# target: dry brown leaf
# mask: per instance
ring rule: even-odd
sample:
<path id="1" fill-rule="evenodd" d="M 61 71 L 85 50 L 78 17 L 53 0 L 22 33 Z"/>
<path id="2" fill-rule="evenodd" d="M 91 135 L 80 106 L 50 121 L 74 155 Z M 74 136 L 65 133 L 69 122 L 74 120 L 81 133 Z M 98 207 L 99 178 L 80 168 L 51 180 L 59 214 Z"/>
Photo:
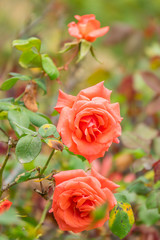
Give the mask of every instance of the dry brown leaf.
<path id="1" fill-rule="evenodd" d="M 24 103 L 26 107 L 30 110 L 34 112 L 37 112 L 38 110 L 38 108 L 36 100 L 37 91 L 37 87 L 36 83 L 32 82 L 26 86 L 25 91 L 23 98 Z"/>

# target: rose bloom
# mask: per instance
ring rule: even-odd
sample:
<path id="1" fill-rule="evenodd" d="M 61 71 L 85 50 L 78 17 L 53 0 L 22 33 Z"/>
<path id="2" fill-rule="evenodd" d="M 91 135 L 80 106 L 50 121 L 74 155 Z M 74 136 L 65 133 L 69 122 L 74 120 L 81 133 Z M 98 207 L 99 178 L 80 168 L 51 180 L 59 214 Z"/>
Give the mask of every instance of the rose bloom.
<path id="1" fill-rule="evenodd" d="M 9 209 L 12 204 L 13 203 L 8 200 L 3 200 L 5 201 L 1 201 L 0 204 L 0 214 L 1 214 L 6 211 L 9 210 Z"/>
<path id="2" fill-rule="evenodd" d="M 120 123 L 122 119 L 120 115 L 119 103 L 110 104 L 110 97 L 111 91 L 104 87 L 103 82 L 100 82 L 94 86 L 80 91 L 78 95 L 76 96 L 69 95 L 60 90 L 57 104 L 55 108 L 60 114 L 59 123 L 58 121 L 57 129 L 62 138 L 63 143 L 74 153 L 84 156 L 90 163 L 97 158 L 102 157 L 107 150 L 113 142 L 117 143 L 120 141 L 116 138 L 121 135 L 121 130 Z"/>
<path id="3" fill-rule="evenodd" d="M 81 16 L 77 15 L 73 16 L 78 20 L 78 23 L 72 22 L 68 24 L 69 29 L 68 30 L 70 35 L 77 38 L 78 39 L 84 39 L 90 42 L 91 42 L 95 41 L 97 37 L 100 37 L 104 35 L 109 31 L 109 27 L 108 26 L 101 28 L 100 27 L 100 23 L 99 21 L 95 19 L 95 15 L 93 14 L 88 14 L 90 15 L 85 15 Z"/>
<path id="4" fill-rule="evenodd" d="M 109 218 L 109 212 L 117 203 L 112 191 L 119 186 L 98 173 L 92 168 L 91 173 L 86 172 L 80 169 L 74 170 L 63 171 L 55 175 L 54 176 L 56 183 L 55 190 L 53 196 L 53 203 L 50 212 L 53 212 L 55 218 L 58 224 L 60 229 L 64 231 L 72 231 L 76 233 L 86 230 L 89 230 L 94 228 L 101 227 Z M 93 224 L 93 210 L 98 206 L 100 206 L 107 202 L 106 214 L 104 218 L 100 220 Z"/>

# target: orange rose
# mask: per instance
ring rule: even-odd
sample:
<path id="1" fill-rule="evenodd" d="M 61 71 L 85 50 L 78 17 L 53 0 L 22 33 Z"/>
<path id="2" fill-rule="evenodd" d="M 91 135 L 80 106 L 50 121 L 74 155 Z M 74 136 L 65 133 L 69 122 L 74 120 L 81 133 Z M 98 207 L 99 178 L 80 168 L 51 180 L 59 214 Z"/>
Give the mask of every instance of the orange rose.
<path id="1" fill-rule="evenodd" d="M 9 210 L 9 209 L 12 204 L 13 203 L 8 200 L 3 200 L 5 201 L 1 201 L 0 204 L 0 214 L 1 214 L 6 211 Z"/>
<path id="2" fill-rule="evenodd" d="M 116 138 L 121 135 L 121 130 L 120 123 L 122 119 L 120 115 L 119 103 L 110 104 L 110 97 L 111 91 L 104 87 L 103 82 L 101 82 L 96 85 L 80 91 L 77 97 L 69 95 L 60 90 L 57 104 L 55 108 L 60 114 L 59 123 L 58 121 L 57 129 L 61 136 L 63 142 L 73 153 L 78 154 L 84 156 L 90 163 L 97 158 L 102 157 L 107 150 L 113 142 L 117 143 L 120 141 Z"/>
<path id="3" fill-rule="evenodd" d="M 100 23 L 99 21 L 95 19 L 95 15 L 93 14 L 89 14 L 91 15 L 85 15 L 81 16 L 77 15 L 73 16 L 78 20 L 78 23 L 72 22 L 68 24 L 69 29 L 68 30 L 70 35 L 77 38 L 78 39 L 84 39 L 90 42 L 91 42 L 95 41 L 97 37 L 100 37 L 104 35 L 109 31 L 109 27 L 108 26 L 101 28 L 100 27 Z"/>
<path id="4" fill-rule="evenodd" d="M 53 212 L 60 229 L 64 231 L 72 231 L 76 233 L 86 230 L 89 230 L 94 228 L 101 227 L 109 218 L 109 212 L 117 203 L 112 191 L 119 186 L 106 178 L 102 176 L 93 169 L 92 168 L 91 173 L 87 173 L 84 171 L 79 169 L 77 170 L 72 170 L 64 171 L 54 175 L 56 183 L 55 192 L 54 190 L 52 208 L 49 212 Z M 92 211 L 98 206 L 100 206 L 107 202 L 108 205 L 105 218 L 100 220 L 93 225 L 93 218 Z"/>

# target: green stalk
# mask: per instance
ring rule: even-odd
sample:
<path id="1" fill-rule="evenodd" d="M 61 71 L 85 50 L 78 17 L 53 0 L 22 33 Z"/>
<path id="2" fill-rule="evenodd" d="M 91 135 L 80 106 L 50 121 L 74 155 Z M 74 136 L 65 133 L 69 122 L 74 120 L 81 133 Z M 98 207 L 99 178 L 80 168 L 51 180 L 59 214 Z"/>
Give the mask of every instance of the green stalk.
<path id="1" fill-rule="evenodd" d="M 3 172 L 8 160 L 10 156 L 10 147 L 11 149 L 10 143 L 8 143 L 8 147 L 7 154 L 2 165 L 0 169 L 0 198 L 2 195 L 3 191 L 2 187 L 3 179 Z"/>

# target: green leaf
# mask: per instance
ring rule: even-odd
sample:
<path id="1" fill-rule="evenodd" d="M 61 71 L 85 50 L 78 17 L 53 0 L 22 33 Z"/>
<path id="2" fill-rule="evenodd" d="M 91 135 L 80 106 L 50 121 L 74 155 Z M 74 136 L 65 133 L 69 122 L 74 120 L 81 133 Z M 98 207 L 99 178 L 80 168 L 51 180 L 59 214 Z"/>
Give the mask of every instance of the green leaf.
<path id="1" fill-rule="evenodd" d="M 23 132 L 20 128 L 15 125 L 16 122 L 17 124 L 26 128 L 28 128 L 30 123 L 29 119 L 25 111 L 24 111 L 20 109 L 18 110 L 10 110 L 8 113 L 8 119 L 11 126 L 18 135 L 20 136 L 24 133 Z"/>
<path id="2" fill-rule="evenodd" d="M 52 124 L 52 122 L 48 116 L 44 114 L 38 112 L 37 114 L 43 118 L 46 119 L 49 124 Z"/>
<path id="3" fill-rule="evenodd" d="M 142 204 L 139 208 L 139 213 L 138 215 L 141 222 L 142 220 L 142 223 L 147 224 L 145 225 L 151 226 L 155 224 L 156 222 L 160 220 L 160 214 L 158 213 L 158 209 L 147 209 L 145 205 L 146 204 Z"/>
<path id="4" fill-rule="evenodd" d="M 45 95 L 47 92 L 46 84 L 45 79 L 37 78 L 33 80 L 37 83 L 37 84 L 44 92 Z"/>
<path id="5" fill-rule="evenodd" d="M 34 47 L 39 51 L 40 51 L 41 43 L 40 39 L 33 37 L 32 38 L 26 39 L 24 39 L 14 40 L 12 44 L 13 46 L 14 47 L 21 51 L 25 51 L 33 47 Z"/>
<path id="6" fill-rule="evenodd" d="M 20 183 L 25 181 L 29 179 L 31 177 L 32 177 L 36 176 L 37 172 L 35 169 L 35 171 L 31 170 L 33 171 L 29 171 L 21 174 L 16 177 L 15 181 L 16 183 Z"/>
<path id="7" fill-rule="evenodd" d="M 111 210 L 110 214 L 109 223 L 109 227 L 112 232 L 113 233 L 121 239 L 125 237 L 129 232 L 130 231 L 132 226 L 134 222 L 134 215 L 131 206 L 128 202 L 126 202 L 124 197 L 123 196 L 123 201 L 117 201 L 117 205 Z"/>
<path id="8" fill-rule="evenodd" d="M 103 205 L 96 207 L 96 209 L 92 212 L 93 222 L 94 223 L 99 222 L 97 221 L 101 221 L 100 220 L 105 218 L 108 205 L 107 201 L 106 203 L 103 204 Z"/>
<path id="9" fill-rule="evenodd" d="M 127 201 L 128 203 L 127 198 L 124 194 L 120 193 L 118 193 L 114 194 L 114 195 L 117 201 L 126 203 Z"/>
<path id="10" fill-rule="evenodd" d="M 20 80 L 25 81 L 29 81 L 33 78 L 32 77 L 24 75 L 18 73 L 10 72 L 9 74 L 14 77 L 19 79 Z"/>
<path id="11" fill-rule="evenodd" d="M 79 44 L 78 42 L 68 42 L 70 43 L 65 43 L 64 48 L 63 49 L 58 52 L 60 53 L 64 53 L 68 51 L 73 48 Z"/>
<path id="12" fill-rule="evenodd" d="M 12 97 L 8 98 L 6 98 L 0 99 L 0 102 L 14 102 L 14 98 Z"/>
<path id="13" fill-rule="evenodd" d="M 30 43 L 32 46 L 33 47 L 34 47 L 39 51 L 40 51 L 41 45 L 41 40 L 35 37 L 32 37 L 28 39 Z"/>
<path id="14" fill-rule="evenodd" d="M 7 119 L 8 113 L 7 111 L 0 111 L 0 120 L 2 120 Z"/>
<path id="15" fill-rule="evenodd" d="M 129 192 L 134 192 L 140 195 L 145 195 L 147 194 L 152 190 L 147 186 L 148 180 L 143 177 L 139 177 L 139 178 L 130 184 L 127 188 Z"/>
<path id="16" fill-rule="evenodd" d="M 31 111 L 28 110 L 28 109 L 20 107 L 23 109 L 24 109 L 24 110 L 32 124 L 38 127 L 40 127 L 45 124 L 49 123 L 49 121 L 45 118 L 47 117 L 42 116 L 37 113 L 35 113 Z"/>
<path id="17" fill-rule="evenodd" d="M 25 172 L 27 173 L 23 173 L 17 176 L 15 180 L 16 183 L 20 183 L 25 181 L 28 180 L 32 173 L 30 172 Z"/>
<path id="18" fill-rule="evenodd" d="M 73 155 L 79 158 L 83 161 L 87 160 L 86 159 L 86 158 L 81 155 L 74 154 L 73 152 L 69 151 L 70 150 L 66 147 L 65 146 L 65 150 L 72 155 Z"/>
<path id="19" fill-rule="evenodd" d="M 38 133 L 29 129 L 22 126 L 15 122 L 12 123 L 14 124 L 19 128 L 21 129 L 24 134 L 32 135 L 33 136 L 37 136 L 38 134 Z"/>
<path id="20" fill-rule="evenodd" d="M 15 108 L 17 107 L 9 102 L 5 102 L 0 100 L 0 111 L 8 111 L 13 109 L 17 109 Z"/>
<path id="21" fill-rule="evenodd" d="M 46 124 L 42 126 L 41 126 L 38 131 L 41 136 L 43 137 L 47 137 L 52 135 L 56 138 L 59 138 L 60 136 L 58 132 L 57 131 L 56 126 L 55 126 L 51 124 Z"/>
<path id="22" fill-rule="evenodd" d="M 46 54 L 42 54 L 41 57 L 42 55 L 42 65 L 43 69 L 47 74 L 50 78 L 52 80 L 57 79 L 59 76 L 59 72 L 55 65 L 54 64 L 51 58 Z"/>
<path id="23" fill-rule="evenodd" d="M 152 191 L 147 197 L 146 202 L 146 206 L 148 209 L 152 209 L 157 208 L 160 212 L 160 190 L 155 190 L 157 191 Z"/>
<path id="24" fill-rule="evenodd" d="M 26 163 L 30 162 L 36 158 L 39 154 L 41 150 L 41 144 L 42 146 L 41 140 L 38 136 L 36 137 L 28 135 L 23 137 L 18 141 L 16 148 L 16 155 L 20 163 Z"/>
<path id="25" fill-rule="evenodd" d="M 41 67 L 41 58 L 40 54 L 35 51 L 36 50 L 30 49 L 22 53 L 19 60 L 19 64 L 24 68 L 34 68 Z"/>
<path id="26" fill-rule="evenodd" d="M 17 213 L 15 209 L 11 206 L 11 208 L 7 211 L 6 211 L 2 214 L 0 216 L 0 225 L 8 225 L 15 224 L 19 224 L 20 220 L 18 216 L 17 217 Z"/>
<path id="27" fill-rule="evenodd" d="M 99 61 L 95 54 L 92 46 L 91 45 L 90 51 L 93 58 L 98 62 L 102 64 L 103 63 Z"/>
<path id="28" fill-rule="evenodd" d="M 57 116 L 59 113 L 55 110 L 54 110 L 51 115 L 52 116 Z"/>
<path id="29" fill-rule="evenodd" d="M 7 90 L 8 90 L 14 86 L 18 80 L 19 79 L 15 77 L 11 77 L 13 78 L 8 79 L 4 82 L 2 84 L 0 88 L 0 89 L 4 91 Z"/>
<path id="30" fill-rule="evenodd" d="M 77 63 L 81 61 L 87 54 L 90 50 L 91 46 L 91 43 L 83 39 L 82 39 L 80 43 L 80 47 L 79 54 L 78 58 Z"/>

